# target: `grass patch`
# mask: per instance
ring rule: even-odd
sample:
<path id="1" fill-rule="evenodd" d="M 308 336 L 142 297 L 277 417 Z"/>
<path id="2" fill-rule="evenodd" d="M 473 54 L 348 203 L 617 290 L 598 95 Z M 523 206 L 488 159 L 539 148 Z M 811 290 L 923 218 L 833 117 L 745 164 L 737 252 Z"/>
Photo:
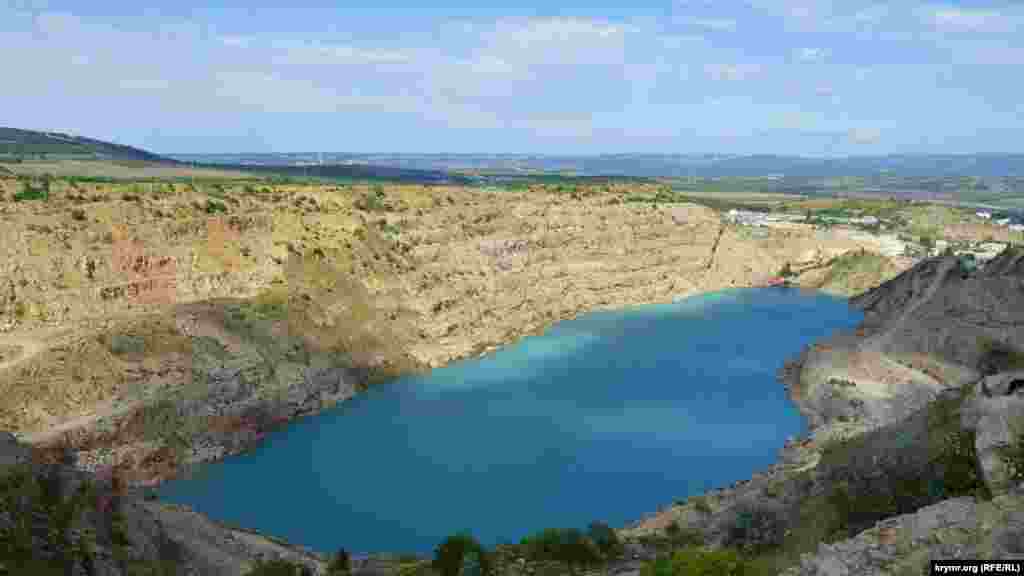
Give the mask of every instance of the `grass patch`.
<path id="1" fill-rule="evenodd" d="M 822 290 L 848 295 L 860 293 L 878 285 L 896 274 L 897 270 L 889 260 L 880 254 L 864 251 L 853 251 L 834 258 L 830 263 L 828 271 L 817 287 Z"/>
<path id="2" fill-rule="evenodd" d="M 714 550 L 696 547 L 691 547 L 675 551 L 670 555 L 666 555 L 644 565 L 641 570 L 641 576 L 747 576 L 755 574 L 751 562 L 736 550 L 726 548 Z"/>
<path id="3" fill-rule="evenodd" d="M 710 504 L 708 497 L 703 495 L 701 496 L 697 496 L 693 498 L 695 509 L 703 514 L 708 515 L 712 514 L 713 510 Z"/>

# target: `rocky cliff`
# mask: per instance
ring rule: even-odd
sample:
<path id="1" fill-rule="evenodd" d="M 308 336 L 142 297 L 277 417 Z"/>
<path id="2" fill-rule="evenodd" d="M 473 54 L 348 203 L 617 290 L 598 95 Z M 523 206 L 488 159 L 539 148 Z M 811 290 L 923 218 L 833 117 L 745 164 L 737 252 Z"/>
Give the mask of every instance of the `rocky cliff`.
<path id="1" fill-rule="evenodd" d="M 791 261 L 798 270 L 827 270 L 835 257 L 874 248 L 871 239 L 809 228 L 752 231 L 723 223 L 713 210 L 689 203 L 653 204 L 622 200 L 657 190 L 644 184 L 586 186 L 568 194 L 545 188 L 495 193 L 460 187 L 192 184 L 173 183 L 117 184 L 57 181 L 45 204 L 0 203 L 0 394 L 0 426 L 35 444 L 71 444 L 88 470 L 112 466 L 128 474 L 133 483 L 164 478 L 185 464 L 213 459 L 245 449 L 274 426 L 345 400 L 375 378 L 481 353 L 589 310 L 668 301 L 704 291 L 761 284 Z M 876 269 L 875 279 L 899 271 L 897 267 Z"/>
<path id="2" fill-rule="evenodd" d="M 850 302 L 865 310 L 865 321 L 855 330 L 811 346 L 780 375 L 812 426 L 806 438 L 786 444 L 776 465 L 746 481 L 683 501 L 622 531 L 625 536 L 643 539 L 663 533 L 672 522 L 696 541 L 745 549 L 769 573 L 805 576 L 920 573 L 929 560 L 945 558 L 1024 558 L 1024 356 L 1020 354 L 1024 285 L 1021 274 L 1022 249 L 1013 246 L 980 270 L 968 273 L 954 256 L 926 260 Z"/>

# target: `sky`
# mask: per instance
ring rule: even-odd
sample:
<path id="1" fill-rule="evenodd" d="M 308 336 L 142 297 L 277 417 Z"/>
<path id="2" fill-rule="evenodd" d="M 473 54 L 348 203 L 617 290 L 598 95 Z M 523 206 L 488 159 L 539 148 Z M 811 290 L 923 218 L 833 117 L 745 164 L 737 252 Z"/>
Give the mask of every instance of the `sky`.
<path id="1" fill-rule="evenodd" d="M 1024 152 L 1024 1 L 953 2 L 841 0 L 566 0 L 555 7 L 550 0 L 379 0 L 375 1 L 155 0 L 145 9 L 133 0 L 10 0 L 0 7 L 0 51 L 5 54 L 0 93 L 0 126 L 68 132 L 169 153 L 336 151 L 343 152 L 596 154 L 601 153 L 762 153 L 822 156 L 910 153 Z"/>

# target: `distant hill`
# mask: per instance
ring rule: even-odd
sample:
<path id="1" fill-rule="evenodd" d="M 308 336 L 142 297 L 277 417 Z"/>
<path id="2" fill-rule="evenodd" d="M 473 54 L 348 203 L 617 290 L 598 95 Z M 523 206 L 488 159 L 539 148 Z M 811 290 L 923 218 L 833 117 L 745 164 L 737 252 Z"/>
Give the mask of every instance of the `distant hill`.
<path id="1" fill-rule="evenodd" d="M 919 155 L 854 156 L 835 158 L 817 158 L 775 155 L 671 154 L 609 154 L 585 156 L 528 154 L 411 154 L 389 153 L 368 154 L 307 152 L 286 154 L 220 154 L 216 155 L 184 154 L 171 156 L 184 161 L 220 164 L 241 164 L 271 166 L 311 164 L 355 164 L 396 167 L 418 170 L 461 171 L 481 174 L 520 175 L 543 173 L 558 173 L 591 176 L 666 177 L 758 177 L 777 175 L 792 178 L 823 178 L 844 176 L 943 177 L 967 176 L 986 177 L 1024 176 L 1024 154 L 1007 154 L 1003 153 L 948 155 L 927 154 Z"/>
<path id="2" fill-rule="evenodd" d="M 0 127 L 0 158 L 19 158 L 34 159 L 44 156 L 48 158 L 87 158 L 107 160 L 129 160 L 170 163 L 179 162 L 134 147 L 56 132 L 46 132 Z"/>

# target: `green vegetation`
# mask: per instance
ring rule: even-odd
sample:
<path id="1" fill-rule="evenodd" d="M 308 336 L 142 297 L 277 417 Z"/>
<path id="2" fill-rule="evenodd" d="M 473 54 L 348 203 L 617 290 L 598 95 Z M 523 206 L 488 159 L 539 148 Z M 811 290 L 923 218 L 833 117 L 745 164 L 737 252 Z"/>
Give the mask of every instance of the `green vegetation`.
<path id="1" fill-rule="evenodd" d="M 816 287 L 820 289 L 846 295 L 850 295 L 862 292 L 877 285 L 893 274 L 895 270 L 891 262 L 880 254 L 861 250 L 848 252 L 830 261 L 828 271 Z"/>
<path id="2" fill-rule="evenodd" d="M 450 536 L 436 548 L 432 567 L 442 576 L 488 576 L 493 573 L 493 560 L 476 539 L 466 532 Z"/>
<path id="3" fill-rule="evenodd" d="M 578 568 L 595 565 L 617 558 L 623 553 L 624 547 L 614 530 L 602 522 L 593 522 L 585 532 L 575 528 L 561 529 L 556 528 L 546 529 L 522 539 L 519 545 L 520 552 L 530 560 L 542 562 L 547 561 L 560 563 L 568 567 L 573 572 Z"/>
<path id="4" fill-rule="evenodd" d="M 39 467 L 29 464 L 21 464 L 0 472 L 0 575 L 21 575 L 60 576 L 77 573 L 94 573 L 97 546 L 103 546 L 109 550 L 113 559 L 126 574 L 161 576 L 175 574 L 181 553 L 176 545 L 165 541 L 159 548 L 160 559 L 148 562 L 133 559 L 130 550 L 132 544 L 116 491 L 105 489 L 87 479 L 77 483 L 68 482 L 58 466 L 46 465 Z"/>
<path id="5" fill-rule="evenodd" d="M 1018 435 L 1016 441 L 1008 444 L 1003 445 L 997 448 L 997 452 L 1002 462 L 1007 468 L 1009 478 L 1012 483 L 1017 484 L 1024 482 L 1024 433 Z"/>
<path id="6" fill-rule="evenodd" d="M 737 551 L 730 549 L 709 550 L 697 547 L 692 547 L 675 551 L 669 556 L 662 556 L 652 562 L 645 564 L 641 570 L 641 576 L 744 576 L 755 574 L 748 561 Z"/>
<path id="7" fill-rule="evenodd" d="M 922 507 L 944 499 L 965 496 L 986 499 L 990 497 L 976 466 L 975 433 L 961 427 L 959 411 L 967 392 L 962 391 L 959 395 L 938 398 L 928 406 L 922 420 L 923 427 L 907 440 L 908 446 L 921 451 L 923 460 L 920 468 L 899 468 L 894 464 L 882 467 L 880 478 L 870 478 L 863 472 L 854 473 L 847 465 L 859 454 L 873 453 L 878 447 L 871 443 L 883 441 L 874 436 L 861 436 L 837 443 L 824 452 L 820 465 L 839 473 L 825 496 L 825 509 L 818 510 L 818 517 L 831 519 L 831 526 L 826 532 L 829 539 L 846 538 L 884 518 L 912 512 Z"/>
<path id="8" fill-rule="evenodd" d="M 696 510 L 706 515 L 710 515 L 713 511 L 708 500 L 708 497 L 704 496 L 697 496 L 693 498 L 693 499 Z"/>
<path id="9" fill-rule="evenodd" d="M 25 201 L 38 200 L 45 201 L 49 199 L 51 188 L 51 179 L 47 176 L 42 179 L 41 184 L 37 185 L 29 178 L 20 178 L 21 182 L 22 190 L 13 195 L 13 200 L 17 202 Z"/>
<path id="10" fill-rule="evenodd" d="M 990 338 L 980 338 L 979 343 L 979 369 L 986 374 L 995 374 L 1001 372 L 1017 370 L 1024 370 L 1024 352 L 1004 342 Z"/>
<path id="11" fill-rule="evenodd" d="M 666 533 L 669 543 L 673 547 L 685 547 L 702 546 L 706 543 L 703 533 L 696 529 L 684 529 L 679 525 L 678 521 L 673 520 L 666 528 Z"/>
<path id="12" fill-rule="evenodd" d="M 228 210 L 227 206 L 223 203 L 212 199 L 208 199 L 202 209 L 208 214 L 226 213 Z"/>
<path id="13" fill-rule="evenodd" d="M 386 195 L 383 186 L 377 184 L 354 203 L 355 207 L 360 210 L 372 212 L 388 211 L 388 206 L 386 202 Z"/>
<path id="14" fill-rule="evenodd" d="M 328 566 L 327 572 L 328 576 L 346 576 L 351 573 L 350 558 L 348 553 L 344 548 L 340 548 L 332 557 Z"/>
<path id="15" fill-rule="evenodd" d="M 313 570 L 304 564 L 296 563 L 281 559 L 276 559 L 267 561 L 260 561 L 244 576 L 313 576 Z"/>

